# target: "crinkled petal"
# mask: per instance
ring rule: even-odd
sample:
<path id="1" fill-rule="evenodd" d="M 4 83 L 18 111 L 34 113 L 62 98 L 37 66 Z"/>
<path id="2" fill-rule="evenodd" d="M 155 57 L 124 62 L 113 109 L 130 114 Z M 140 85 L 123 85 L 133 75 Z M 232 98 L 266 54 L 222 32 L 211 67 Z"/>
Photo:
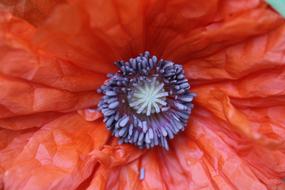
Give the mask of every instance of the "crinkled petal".
<path id="1" fill-rule="evenodd" d="M 138 180 L 139 160 L 135 160 L 129 164 L 128 163 L 128 167 L 120 167 L 116 170 L 112 170 L 104 168 L 103 166 L 99 166 L 99 167 L 96 171 L 96 173 L 91 182 L 87 187 L 86 189 L 89 190 L 97 189 L 101 190 L 114 189 L 118 189 L 131 190 L 135 188 L 136 189 L 140 189 L 141 185 L 139 179 Z M 120 183 L 117 182 L 120 181 Z"/>
<path id="2" fill-rule="evenodd" d="M 206 80 L 208 81 L 213 80 L 238 79 L 246 76 L 251 74 L 257 74 L 261 72 L 265 72 L 269 73 L 275 70 L 280 70 L 284 65 L 285 61 L 284 57 L 285 43 L 285 25 L 281 24 L 277 29 L 263 35 L 258 36 L 221 50 L 214 54 L 207 57 L 193 59 L 184 64 L 186 74 L 189 78 L 197 80 Z"/>
<path id="3" fill-rule="evenodd" d="M 74 64 L 87 69 L 102 73 L 106 73 L 114 70 L 113 62 L 119 59 L 127 58 L 132 54 L 144 51 L 143 42 L 143 15 L 144 1 L 101 1 L 82 0 L 74 1 L 58 7 L 43 26 L 38 28 L 34 41 L 36 46 L 64 59 L 71 60 Z"/>
<path id="4" fill-rule="evenodd" d="M 149 50 L 153 53 L 182 63 L 190 59 L 207 55 L 224 48 L 229 45 L 240 42 L 248 38 L 266 33 L 280 25 L 282 22 L 282 18 L 275 13 L 262 1 L 254 0 L 239 2 L 211 0 L 197 2 L 184 0 L 178 1 L 165 1 L 161 0 L 149 1 L 112 1 L 108 2 L 104 1 L 85 0 L 81 1 L 72 1 L 56 5 L 54 10 L 47 20 L 42 25 L 37 28 L 36 35 L 32 38 L 35 46 L 53 54 L 60 58 L 72 61 L 75 65 L 98 72 L 107 73 L 115 68 L 110 64 L 116 60 L 130 57 L 145 50 Z"/>
<path id="5" fill-rule="evenodd" d="M 185 32 L 181 31 L 177 32 L 176 36 L 171 39 L 165 48 L 166 49 L 164 56 L 177 62 L 184 63 L 194 58 L 208 56 L 231 45 L 248 40 L 246 39 L 267 33 L 284 23 L 283 18 L 273 11 L 262 2 L 259 6 L 246 10 L 242 10 L 235 13 L 230 13 L 230 15 L 217 20 L 211 19 L 207 24 L 203 24 L 203 22 L 192 30 Z M 215 13 L 218 17 L 218 8 Z M 185 22 L 184 27 L 189 27 Z"/>
<path id="6" fill-rule="evenodd" d="M 55 0 L 57 1 L 51 0 L 3 0 L 0 2 L 0 6 L 1 4 L 7 9 L 8 9 L 14 14 L 25 19 L 35 25 L 39 25 L 40 24 L 44 21 L 57 5 L 66 2 L 66 0 Z"/>
<path id="7" fill-rule="evenodd" d="M 191 138 L 194 137 L 195 141 L 202 143 L 201 145 L 208 149 L 208 151 L 218 153 L 211 161 L 210 164 L 215 167 L 219 167 L 223 162 L 220 158 L 219 154 L 223 154 L 223 157 L 232 157 L 232 155 L 237 156 L 242 160 L 242 168 L 236 168 L 234 164 L 228 168 L 223 172 L 229 174 L 238 172 L 236 177 L 232 177 L 228 176 L 230 181 L 239 180 L 243 181 L 240 186 L 240 187 L 247 182 L 244 176 L 249 175 L 260 181 L 260 184 L 265 184 L 267 188 L 273 189 L 283 184 L 282 179 L 284 176 L 285 166 L 284 168 L 285 160 L 285 152 L 281 148 L 275 149 L 272 147 L 261 144 L 257 144 L 240 135 L 239 133 L 228 129 L 230 124 L 227 122 L 219 119 L 205 110 L 200 112 L 196 112 L 199 119 L 193 121 L 193 129 L 188 131 Z M 216 137 L 215 144 L 214 146 L 209 146 L 207 141 L 203 142 L 202 138 L 209 139 L 213 137 Z M 204 137 L 194 136 L 202 130 L 209 133 L 202 136 Z M 271 156 L 260 156 L 258 160 L 255 156 L 262 152 L 267 153 Z M 257 174 L 258 171 L 264 174 L 263 178 L 262 176 Z M 248 182 L 249 186 L 257 183 Z M 238 170 L 246 169 L 243 172 Z M 239 187 L 238 183 L 234 182 Z"/>
<path id="8" fill-rule="evenodd" d="M 23 149 L 26 144 L 27 144 L 29 139 L 33 134 L 36 130 L 37 129 L 33 129 L 18 131 L 13 131 L 4 129 L 0 129 L 0 180 L 0 189 L 4 189 L 3 179 L 4 173 L 7 169 L 13 166 L 15 159 Z"/>
<path id="9" fill-rule="evenodd" d="M 242 109 L 232 104 L 230 97 L 221 90 L 217 88 L 208 88 L 208 91 L 204 91 L 203 95 L 197 98 L 197 103 L 202 106 L 213 112 L 216 116 L 225 121 L 229 123 L 229 130 L 235 131 L 257 143 L 274 148 L 278 148 L 285 147 L 284 134 L 284 126 L 282 122 L 279 123 L 274 121 L 274 119 L 267 117 L 267 112 L 260 112 L 255 108 L 251 110 L 247 109 Z M 231 85 L 227 86 L 233 91 L 234 89 Z M 199 95 L 200 94 L 200 89 L 196 91 Z M 259 114 L 260 118 L 253 116 Z M 270 107 L 265 109 L 270 111 Z"/>
<path id="10" fill-rule="evenodd" d="M 99 97 L 95 91 L 101 84 L 105 80 L 105 76 L 77 67 L 69 61 L 63 60 L 39 50 L 30 41 L 35 31 L 35 27 L 21 19 L 14 17 L 7 11 L 1 11 L 0 28 L 0 74 L 1 81 L 0 84 L 2 90 L 0 94 L 0 119 L 0 127 L 15 130 L 37 127 L 39 127 L 60 116 L 62 112 L 73 111 L 81 108 L 93 106 L 97 104 Z"/>
<path id="11" fill-rule="evenodd" d="M 0 12 L 1 17 L 0 22 L 0 72 L 5 75 L 18 78 L 56 88 L 72 91 L 82 91 L 95 90 L 105 81 L 105 75 L 100 74 L 75 66 L 72 61 L 64 60 L 40 50 L 38 47 L 32 44 L 32 38 L 35 34 L 35 28 L 25 21 L 15 17 L 11 16 L 11 14 L 6 12 Z"/>
<path id="12" fill-rule="evenodd" d="M 110 164 L 100 166 L 96 171 L 88 189 L 155 189 L 159 190 L 164 189 L 179 189 L 183 190 L 191 189 L 196 190 L 209 189 L 218 190 L 216 189 L 239 190 L 245 189 L 250 190 L 265 190 L 283 187 L 281 179 L 284 174 L 285 169 L 284 154 L 278 150 L 274 150 L 267 148 L 260 149 L 249 141 L 241 137 L 236 133 L 227 129 L 227 122 L 223 121 L 204 109 L 196 108 L 193 114 L 192 121 L 184 134 L 181 134 L 172 141 L 171 140 L 170 151 L 159 149 L 149 150 L 132 162 L 118 162 L 121 164 L 110 168 Z M 264 149 L 268 156 L 256 158 Z M 270 161 L 272 164 L 265 164 Z M 125 159 L 128 160 L 128 155 Z"/>
<path id="13" fill-rule="evenodd" d="M 76 110 L 82 108 L 91 106 L 95 106 L 100 98 L 96 91 L 92 92 L 73 93 L 66 91 L 47 87 L 36 84 L 30 83 L 20 80 L 6 77 L 0 75 L 0 88 L 6 90 L 0 91 L 0 118 L 11 117 L 13 116 L 24 115 L 35 113 L 51 111 L 55 111 L 64 112 Z"/>
<path id="14" fill-rule="evenodd" d="M 8 118 L 0 119 L 0 127 L 3 128 L 13 130 L 19 130 L 33 128 L 37 128 L 41 127 L 46 124 L 53 120 L 54 120 L 62 115 L 63 115 L 63 113 L 53 112 L 44 112 L 40 113 L 36 113 L 34 114 L 21 116 Z"/>
<path id="15" fill-rule="evenodd" d="M 138 150 L 135 146 L 129 145 L 116 145 L 118 144 L 117 140 L 114 139 L 112 144 L 114 146 L 106 145 L 100 150 L 96 150 L 91 153 L 94 158 L 101 163 L 104 167 L 108 168 L 112 168 L 123 164 L 127 164 L 135 160 L 141 156 L 146 152 L 142 150 Z"/>
<path id="16" fill-rule="evenodd" d="M 36 189 L 74 189 L 79 185 L 87 178 L 91 175 L 94 166 L 96 162 L 90 154 L 91 151 L 101 148 L 106 142 L 109 136 L 109 134 L 101 122 L 87 122 L 82 117 L 77 114 L 67 114 L 45 125 L 32 136 L 23 150 L 17 157 L 14 163 L 5 171 L 4 178 L 4 186 L 8 189 L 21 189 L 25 190 Z"/>

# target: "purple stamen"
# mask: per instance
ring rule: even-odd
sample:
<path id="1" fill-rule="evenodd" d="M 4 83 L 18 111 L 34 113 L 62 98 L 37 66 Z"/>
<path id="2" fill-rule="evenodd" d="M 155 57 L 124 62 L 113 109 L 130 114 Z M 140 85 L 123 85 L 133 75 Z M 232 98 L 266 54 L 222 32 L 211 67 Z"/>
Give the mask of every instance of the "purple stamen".
<path id="1" fill-rule="evenodd" d="M 114 63 L 121 69 L 116 73 L 106 75 L 110 78 L 98 89 L 98 93 L 103 93 L 104 95 L 98 105 L 104 116 L 104 122 L 113 135 L 119 138 L 119 143 L 129 143 L 134 144 L 142 148 L 151 148 L 158 145 L 163 147 L 169 150 L 168 140 L 173 138 L 179 131 L 183 131 L 187 124 L 193 106 L 192 102 L 196 94 L 189 92 L 190 86 L 188 81 L 185 77 L 182 66 L 166 60 L 158 60 L 156 56 L 151 56 L 149 52 L 145 52 L 137 57 L 129 59 L 127 62 L 119 61 Z"/>

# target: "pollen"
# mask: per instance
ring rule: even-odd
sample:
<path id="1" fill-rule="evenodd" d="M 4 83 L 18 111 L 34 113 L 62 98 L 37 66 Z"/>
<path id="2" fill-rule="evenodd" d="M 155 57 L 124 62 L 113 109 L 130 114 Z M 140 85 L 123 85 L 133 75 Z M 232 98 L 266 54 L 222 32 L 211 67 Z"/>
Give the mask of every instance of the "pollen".
<path id="1" fill-rule="evenodd" d="M 151 148 L 156 146 L 160 146 L 166 149 L 169 149 L 168 141 L 173 138 L 179 132 L 184 130 L 187 125 L 191 112 L 194 107 L 192 103 L 193 99 L 196 95 L 190 91 L 190 85 L 184 74 L 183 67 L 180 65 L 168 60 L 160 60 L 155 56 L 151 56 L 149 52 L 145 52 L 135 58 L 131 58 L 127 61 L 119 61 L 114 63 L 119 67 L 118 73 L 108 74 L 109 79 L 98 89 L 98 92 L 104 94 L 98 105 L 99 108 L 103 114 L 106 127 L 111 131 L 113 135 L 119 138 L 119 143 L 128 143 L 133 144 L 141 148 Z"/>

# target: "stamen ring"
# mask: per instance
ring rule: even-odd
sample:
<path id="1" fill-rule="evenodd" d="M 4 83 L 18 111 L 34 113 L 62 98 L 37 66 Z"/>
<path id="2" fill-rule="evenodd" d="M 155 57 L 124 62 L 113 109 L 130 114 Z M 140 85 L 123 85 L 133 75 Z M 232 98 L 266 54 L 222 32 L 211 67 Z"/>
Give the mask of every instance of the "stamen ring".
<path id="1" fill-rule="evenodd" d="M 129 143 L 134 144 L 142 148 L 150 148 L 156 146 L 160 146 L 169 149 L 168 140 L 174 138 L 175 134 L 183 130 L 187 125 L 188 119 L 193 107 L 192 101 L 196 94 L 189 92 L 190 86 L 184 74 L 182 66 L 166 60 L 158 60 L 156 56 L 151 56 L 149 52 L 145 52 L 137 57 L 129 59 L 129 61 L 119 61 L 115 63 L 120 69 L 116 74 L 108 74 L 109 79 L 97 91 L 104 94 L 98 105 L 104 116 L 104 122 L 113 135 L 119 138 L 119 143 Z"/>

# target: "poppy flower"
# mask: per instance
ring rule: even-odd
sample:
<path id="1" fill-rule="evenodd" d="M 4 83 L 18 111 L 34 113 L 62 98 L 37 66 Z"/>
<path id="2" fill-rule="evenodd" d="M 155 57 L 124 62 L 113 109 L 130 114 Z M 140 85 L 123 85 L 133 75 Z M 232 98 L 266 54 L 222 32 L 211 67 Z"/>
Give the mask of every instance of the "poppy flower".
<path id="1" fill-rule="evenodd" d="M 201 0 L 197 1 L 179 0 L 139 0 L 135 1 L 65 0 L 56 1 L 30 0 L 2 0 L 0 7 L 0 181 L 0 187 L 7 190 L 70 189 L 164 189 L 267 190 L 285 190 L 285 124 L 283 119 L 285 112 L 285 24 L 284 19 L 262 0 Z M 130 125 L 142 134 L 143 141 L 139 141 L 131 134 Z M 143 115 L 139 118 L 148 125 L 129 119 L 139 114 Z M 146 132 L 149 128 L 158 129 L 156 133 Z M 156 134 L 162 140 L 157 143 L 154 139 Z M 128 130 L 117 130 L 128 125 Z M 115 119 L 114 113 L 121 114 Z"/>

